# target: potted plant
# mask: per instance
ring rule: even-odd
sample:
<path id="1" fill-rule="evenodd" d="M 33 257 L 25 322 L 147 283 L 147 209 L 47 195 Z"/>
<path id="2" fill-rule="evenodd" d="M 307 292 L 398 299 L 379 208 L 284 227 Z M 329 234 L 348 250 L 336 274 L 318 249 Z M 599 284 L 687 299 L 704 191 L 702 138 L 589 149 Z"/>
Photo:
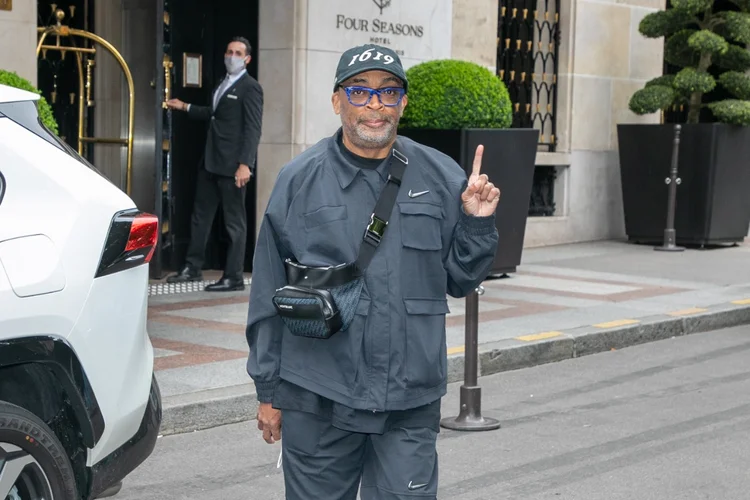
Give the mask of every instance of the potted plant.
<path id="1" fill-rule="evenodd" d="M 629 108 L 638 115 L 682 109 L 679 153 L 677 199 L 675 210 L 676 243 L 684 245 L 709 245 L 740 242 L 747 236 L 750 217 L 750 79 L 745 73 L 750 68 L 750 53 L 746 48 L 750 42 L 750 1 L 732 0 L 732 4 L 703 0 L 671 0 L 671 9 L 646 15 L 639 25 L 640 34 L 649 38 L 665 37 L 665 60 L 676 70 L 648 82 L 630 98 Z M 665 180 L 669 175 L 674 139 L 674 124 L 618 124 L 618 141 L 626 232 L 630 241 L 649 243 L 661 241 L 666 221 L 668 190 Z"/>
<path id="2" fill-rule="evenodd" d="M 471 62 L 458 60 L 431 60 L 411 67 L 407 72 L 409 84 L 409 101 L 400 123 L 399 134 L 440 151 L 454 159 L 469 176 L 477 146 L 484 145 L 482 172 L 487 174 L 491 181 L 501 189 L 501 198 L 497 208 L 496 225 L 500 238 L 497 252 L 490 274 L 499 275 L 515 271 L 520 263 L 531 194 L 539 132 L 534 129 L 509 129 L 512 119 L 512 106 L 507 89 L 501 80 L 485 67 Z"/>
<path id="3" fill-rule="evenodd" d="M 36 88 L 27 80 L 12 72 L 0 69 L 0 83 L 12 87 L 36 93 L 40 95 L 38 103 L 38 109 L 39 115 L 44 125 L 54 133 L 58 135 L 58 127 L 50 105 L 42 95 L 41 97 L 41 91 Z"/>

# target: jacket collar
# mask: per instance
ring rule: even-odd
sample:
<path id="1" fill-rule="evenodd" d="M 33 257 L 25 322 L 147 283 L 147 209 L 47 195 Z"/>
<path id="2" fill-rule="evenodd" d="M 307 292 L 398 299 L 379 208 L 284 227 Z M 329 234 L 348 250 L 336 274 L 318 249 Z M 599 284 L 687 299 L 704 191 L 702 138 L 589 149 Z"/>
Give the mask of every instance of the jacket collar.
<path id="1" fill-rule="evenodd" d="M 224 77 L 215 84 L 214 88 L 213 93 L 215 93 L 226 79 L 229 79 L 231 82 L 231 84 L 227 86 L 225 93 L 230 90 L 237 84 L 245 79 L 245 77 L 250 75 L 246 72 L 248 71 L 243 71 L 240 75 L 232 76 L 227 73 L 225 73 Z"/>
<path id="2" fill-rule="evenodd" d="M 330 164 L 342 189 L 346 189 L 360 172 L 360 168 L 351 164 L 347 158 L 342 154 L 338 143 L 343 133 L 341 126 L 334 135 L 329 139 L 329 158 L 332 160 Z M 384 181 L 388 176 L 389 165 L 392 152 L 376 169 L 376 170 Z M 398 139 L 393 147 L 398 149 Z"/>

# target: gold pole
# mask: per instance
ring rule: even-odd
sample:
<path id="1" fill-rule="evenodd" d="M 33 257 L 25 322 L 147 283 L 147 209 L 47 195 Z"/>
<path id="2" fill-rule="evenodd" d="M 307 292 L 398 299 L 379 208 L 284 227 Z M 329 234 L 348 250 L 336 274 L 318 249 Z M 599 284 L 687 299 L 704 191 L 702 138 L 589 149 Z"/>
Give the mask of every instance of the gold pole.
<path id="1" fill-rule="evenodd" d="M 64 49 L 65 52 L 87 53 L 94 54 L 96 53 L 96 49 L 90 48 L 66 47 Z M 49 45 L 42 45 L 40 48 L 43 50 L 59 50 L 64 51 L 61 47 Z"/>
<path id="2" fill-rule="evenodd" d="M 132 75 L 126 62 L 120 53 L 111 43 L 99 36 L 84 30 L 76 29 L 61 25 L 44 28 L 36 28 L 41 34 L 36 50 L 37 58 L 42 48 L 44 40 L 50 33 L 59 36 L 78 36 L 92 40 L 107 49 L 117 61 L 120 65 L 125 75 L 128 87 L 129 97 L 128 119 L 127 150 L 126 194 L 131 195 L 132 183 L 132 157 L 134 126 L 135 98 L 134 84 Z M 82 48 L 65 47 L 65 49 L 49 46 L 57 50 L 69 50 L 77 52 L 87 52 L 93 48 L 86 50 Z"/>
<path id="3" fill-rule="evenodd" d="M 40 27 L 36 30 L 41 33 L 40 39 L 39 39 L 36 51 L 37 56 L 37 58 L 42 47 L 42 45 L 48 34 L 54 31 L 49 28 L 44 28 Z"/>
<path id="4" fill-rule="evenodd" d="M 106 40 L 94 34 L 80 30 L 70 29 L 72 35 L 77 34 L 91 39 L 108 49 L 118 62 L 125 74 L 128 85 L 129 93 L 128 125 L 127 148 L 126 192 L 130 196 L 132 188 L 132 155 L 134 127 L 135 97 L 134 84 L 132 75 L 126 62 L 117 49 Z"/>

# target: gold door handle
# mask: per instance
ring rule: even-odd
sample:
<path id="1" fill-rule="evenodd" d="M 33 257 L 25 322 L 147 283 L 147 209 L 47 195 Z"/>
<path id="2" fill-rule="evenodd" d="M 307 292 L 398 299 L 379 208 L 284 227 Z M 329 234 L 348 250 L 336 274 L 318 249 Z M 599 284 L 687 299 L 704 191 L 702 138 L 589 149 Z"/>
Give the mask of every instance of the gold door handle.
<path id="1" fill-rule="evenodd" d="M 165 109 L 168 109 L 167 102 L 171 98 L 172 87 L 171 76 L 171 71 L 173 66 L 173 62 L 168 58 L 170 56 L 164 55 L 163 63 L 164 73 L 164 100 L 161 106 Z"/>
<path id="2" fill-rule="evenodd" d="M 92 59 L 88 59 L 86 63 L 86 85 L 85 83 L 86 91 L 86 103 L 88 107 L 92 107 L 96 104 L 92 98 L 93 83 L 92 80 L 92 69 L 95 65 L 95 61 Z"/>

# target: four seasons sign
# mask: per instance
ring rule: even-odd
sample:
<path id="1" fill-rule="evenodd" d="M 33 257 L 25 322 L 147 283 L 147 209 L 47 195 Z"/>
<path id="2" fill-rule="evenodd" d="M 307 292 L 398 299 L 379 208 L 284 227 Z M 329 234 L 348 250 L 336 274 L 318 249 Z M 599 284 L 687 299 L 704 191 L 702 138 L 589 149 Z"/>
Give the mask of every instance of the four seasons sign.
<path id="1" fill-rule="evenodd" d="M 310 0 L 308 5 L 309 13 L 309 48 L 313 50 L 328 50 L 343 51 L 354 45 L 373 43 L 387 46 L 404 58 L 422 60 L 449 57 L 451 44 L 450 30 L 451 26 L 452 0 Z"/>

